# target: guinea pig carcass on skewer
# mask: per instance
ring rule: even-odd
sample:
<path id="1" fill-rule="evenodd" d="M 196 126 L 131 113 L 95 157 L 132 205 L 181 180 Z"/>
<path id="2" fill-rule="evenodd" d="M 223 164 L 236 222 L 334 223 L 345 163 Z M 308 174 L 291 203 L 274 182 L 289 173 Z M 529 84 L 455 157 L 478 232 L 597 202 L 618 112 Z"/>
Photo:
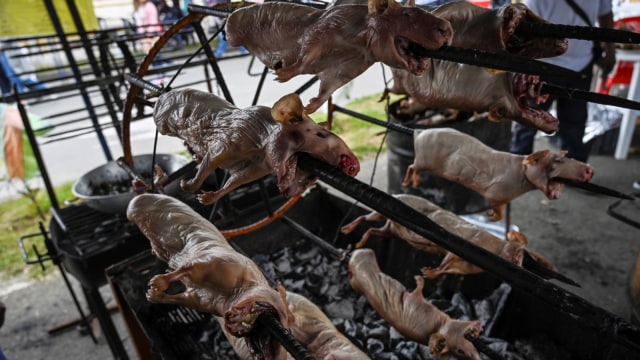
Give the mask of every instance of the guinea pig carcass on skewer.
<path id="1" fill-rule="evenodd" d="M 285 82 L 298 74 L 316 74 L 321 82 L 317 97 L 312 98 L 306 108 L 307 113 L 313 113 L 329 98 L 334 91 L 359 75 L 377 61 L 394 68 L 401 68 L 415 75 L 423 74 L 428 68 L 428 58 L 418 53 L 420 48 L 435 50 L 451 41 L 452 31 L 449 23 L 418 7 L 401 5 L 392 0 L 369 0 L 368 5 L 360 4 L 339 5 L 323 10 L 303 5 L 280 2 L 272 2 L 245 7 L 235 11 L 228 17 L 225 30 L 229 45 L 243 46 L 277 74 L 276 81 Z"/>
<path id="2" fill-rule="evenodd" d="M 483 329 L 480 321 L 464 321 L 452 319 L 445 313 L 427 301 L 422 294 L 424 281 L 420 276 L 416 277 L 416 288 L 411 293 L 398 281 L 380 271 L 373 249 L 357 249 L 350 255 L 349 264 L 349 280 L 353 289 L 363 294 L 376 312 L 406 338 L 429 346 L 430 353 L 440 358 L 447 358 L 451 355 L 466 359 L 478 360 L 482 359 L 475 347 L 466 337 L 475 338 L 482 334 Z"/>
<path id="3" fill-rule="evenodd" d="M 398 113 L 412 115 L 428 109 L 451 109 L 482 113 L 487 112 L 490 120 L 497 121 L 512 120 L 551 133 L 558 129 L 558 120 L 549 112 L 534 108 L 531 103 L 543 103 L 549 96 L 541 93 L 542 84 L 536 75 L 506 72 L 496 73 L 481 67 L 434 59 L 430 59 L 430 70 L 418 77 L 401 69 L 392 69 L 393 85 L 386 91 L 397 94 L 408 95 L 408 99 L 401 101 Z M 427 7 L 433 14 L 449 21 L 454 29 L 453 46 L 533 58 L 543 58 L 561 55 L 566 51 L 568 44 L 566 39 L 534 38 L 518 35 L 515 30 L 519 24 L 526 22 L 548 23 L 535 15 L 524 4 L 511 4 L 495 9 L 487 9 L 463 1 L 446 4 L 435 8 Z"/>
<path id="4" fill-rule="evenodd" d="M 469 241 L 502 258 L 519 266 L 523 265 L 524 257 L 528 256 L 542 267 L 555 272 L 557 267 L 537 253 L 526 248 L 527 239 L 523 235 L 511 234 L 506 242 L 488 232 L 475 226 L 449 211 L 443 209 L 423 198 L 407 194 L 396 194 L 395 197 L 423 214 L 449 232 Z M 376 235 L 388 237 L 396 237 L 406 241 L 415 248 L 424 251 L 437 254 L 446 254 L 436 269 L 423 268 L 423 275 L 427 278 L 433 279 L 442 274 L 451 274 L 466 275 L 482 272 L 483 270 L 460 257 L 439 247 L 429 240 L 417 234 L 403 226 L 386 218 L 375 211 L 355 219 L 350 223 L 342 227 L 342 232 L 347 234 L 353 231 L 357 226 L 366 221 L 386 221 L 382 228 L 377 229 L 373 228 L 366 231 L 356 246 L 363 247 L 371 235 Z"/>
<path id="5" fill-rule="evenodd" d="M 255 334 L 251 331 L 258 316 L 266 312 L 274 313 L 285 327 L 289 327 L 292 317 L 286 303 L 284 288 L 273 289 L 257 265 L 250 259 L 234 250 L 216 227 L 186 204 L 170 196 L 158 194 L 142 194 L 135 197 L 129 204 L 127 211 L 127 218 L 136 225 L 151 242 L 152 253 L 161 260 L 167 262 L 170 269 L 169 273 L 156 275 L 150 280 L 147 295 L 148 302 L 181 305 L 200 311 L 210 313 L 223 319 L 225 331 L 237 337 L 245 337 L 253 344 L 260 343 L 259 351 L 268 359 L 279 358 L 284 359 L 286 353 L 278 341 L 268 337 L 252 338 Z M 170 285 L 179 280 L 187 288 L 182 292 L 173 295 L 166 292 Z"/>
<path id="6" fill-rule="evenodd" d="M 556 154 L 548 150 L 542 150 L 526 156 L 495 150 L 474 137 L 451 128 L 436 128 L 424 130 L 415 130 L 414 135 L 414 162 L 408 166 L 402 186 L 419 185 L 419 171 L 428 170 L 441 177 L 460 184 L 479 193 L 486 198 L 492 209 L 491 220 L 496 221 L 502 219 L 504 206 L 513 199 L 527 192 L 538 189 L 550 199 L 558 199 L 564 187 L 563 183 L 553 179 L 557 177 L 579 182 L 586 182 L 591 180 L 594 174 L 592 167 L 585 163 L 565 157 L 566 151 Z"/>
<path id="7" fill-rule="evenodd" d="M 206 191 L 197 196 L 202 204 L 211 204 L 234 189 L 276 171 L 280 193 L 290 197 L 300 194 L 316 179 L 297 167 L 297 152 L 304 152 L 340 169 L 349 176 L 355 176 L 359 171 L 359 162 L 347 145 L 336 135 L 315 122 L 305 114 L 299 95 L 293 94 L 285 95 L 270 108 L 265 106 L 253 106 L 241 109 L 214 94 L 190 89 L 169 91 L 158 98 L 154 108 L 153 117 L 159 132 L 182 139 L 191 155 L 200 166 L 194 178 L 181 181 L 181 187 L 186 191 L 194 192 L 200 188 L 208 175 L 217 168 L 228 170 L 230 175 L 225 184 L 216 191 Z"/>

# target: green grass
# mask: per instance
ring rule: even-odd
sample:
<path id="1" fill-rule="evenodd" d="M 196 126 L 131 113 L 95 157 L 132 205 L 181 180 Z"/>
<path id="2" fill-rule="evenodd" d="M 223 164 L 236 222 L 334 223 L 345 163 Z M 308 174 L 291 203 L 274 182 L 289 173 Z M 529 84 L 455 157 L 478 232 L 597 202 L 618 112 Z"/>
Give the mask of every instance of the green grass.
<path id="1" fill-rule="evenodd" d="M 333 117 L 332 130 L 342 138 L 360 160 L 368 159 L 374 157 L 378 151 L 382 142 L 384 152 L 386 147 L 383 142 L 383 134 L 386 129 L 384 127 L 341 113 L 335 112 Z M 382 94 L 376 94 L 354 100 L 344 107 L 350 110 L 381 120 L 386 121 L 386 101 L 378 102 Z M 313 114 L 312 118 L 317 121 L 322 121 L 326 120 L 326 114 Z"/>
<path id="2" fill-rule="evenodd" d="M 20 274 L 26 273 L 33 278 L 41 277 L 43 273 L 39 265 L 27 265 L 23 260 L 18 243 L 19 238 L 31 234 L 40 234 L 39 222 L 43 223 L 45 230 L 48 230 L 50 215 L 50 203 L 44 188 L 36 191 L 35 201 L 45 216 L 41 220 L 33 200 L 26 196 L 0 203 L 0 279 L 14 277 Z M 382 133 L 385 129 L 378 125 L 340 113 L 335 112 L 333 120 L 332 131 L 338 134 L 350 147 L 357 157 L 361 160 L 374 157 L 378 150 L 383 139 Z M 380 94 L 355 100 L 344 107 L 381 120 L 386 120 L 386 102 L 378 102 Z M 36 260 L 36 253 L 31 246 L 35 245 L 41 254 L 47 253 L 41 236 L 25 238 L 25 247 L 28 251 L 29 259 Z M 73 198 L 71 191 L 72 181 L 55 189 L 56 195 L 61 207 L 64 206 L 64 200 Z M 325 121 L 327 114 L 317 113 L 312 116 L 317 121 Z M 50 270 L 53 264 L 49 261 L 45 264 Z"/>
<path id="3" fill-rule="evenodd" d="M 0 202 L 0 279 L 13 277 L 26 272 L 30 277 L 37 278 L 44 274 L 39 266 L 25 264 L 17 240 L 23 236 L 26 251 L 29 260 L 37 260 L 37 255 L 34 246 L 42 256 L 47 252 L 42 236 L 28 236 L 29 234 L 40 234 L 39 223 L 42 222 L 44 229 L 48 229 L 51 205 L 45 189 L 35 189 L 33 197 L 25 195 L 18 198 Z M 59 202 L 72 197 L 70 189 L 72 182 L 58 187 L 55 191 Z M 44 264 L 49 268 L 53 267 L 52 262 L 48 261 Z M 38 209 L 42 212 L 44 218 L 40 216 Z"/>

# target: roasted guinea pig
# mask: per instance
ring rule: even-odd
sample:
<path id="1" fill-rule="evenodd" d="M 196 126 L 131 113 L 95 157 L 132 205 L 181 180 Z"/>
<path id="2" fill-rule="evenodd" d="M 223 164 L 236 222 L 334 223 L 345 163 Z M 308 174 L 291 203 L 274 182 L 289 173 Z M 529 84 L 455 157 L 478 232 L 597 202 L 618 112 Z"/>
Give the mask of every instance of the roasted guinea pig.
<path id="1" fill-rule="evenodd" d="M 286 353 L 279 343 L 273 339 L 263 337 L 256 339 L 251 331 L 258 316 L 267 312 L 275 314 L 285 327 L 289 327 L 293 318 L 287 306 L 284 288 L 275 289 L 271 287 L 263 274 L 253 261 L 232 248 L 216 227 L 183 202 L 166 195 L 156 194 L 142 194 L 135 197 L 130 203 L 127 210 L 127 218 L 136 225 L 151 242 L 152 252 L 155 256 L 167 263 L 171 271 L 165 274 L 156 275 L 150 280 L 147 295 L 148 302 L 181 305 L 224 318 L 224 328 L 235 337 L 245 337 L 253 345 L 258 344 L 261 348 L 254 351 L 266 359 L 284 358 Z M 179 280 L 187 288 L 182 292 L 174 294 L 166 292 L 171 284 Z"/>
<path id="2" fill-rule="evenodd" d="M 314 359 L 323 360 L 362 360 L 371 358 L 356 346 L 334 326 L 332 322 L 322 311 L 318 306 L 302 295 L 288 291 L 286 295 L 286 299 L 293 318 L 289 330 L 294 338 L 300 342 Z M 240 359 L 247 360 L 252 359 L 251 354 L 246 344 L 224 330 L 224 332 Z M 218 318 L 221 324 L 224 319 Z M 293 359 L 289 353 L 288 358 Z"/>
<path id="3" fill-rule="evenodd" d="M 225 184 L 216 191 L 205 191 L 197 196 L 202 204 L 211 204 L 234 189 L 276 171 L 279 191 L 289 197 L 301 194 L 316 179 L 297 167 L 297 152 L 305 152 L 339 169 L 351 177 L 359 173 L 359 162 L 347 145 L 336 135 L 315 122 L 304 113 L 301 101 L 297 94 L 289 94 L 278 100 L 271 108 L 264 106 L 253 106 L 241 109 L 214 94 L 190 89 L 170 91 L 160 96 L 155 105 L 153 115 L 159 133 L 181 138 L 194 159 L 200 165 L 195 177 L 181 181 L 181 187 L 186 191 L 197 191 L 210 173 L 219 168 L 227 170 L 230 175 Z"/>
<path id="4" fill-rule="evenodd" d="M 470 135 L 451 128 L 435 128 L 424 130 L 415 130 L 414 135 L 414 161 L 408 168 L 402 185 L 407 186 L 411 184 L 418 187 L 420 171 L 428 170 L 441 177 L 460 184 L 479 193 L 486 198 L 492 209 L 491 220 L 496 221 L 502 219 L 504 206 L 513 199 L 527 192 L 538 189 L 550 199 L 558 199 L 565 185 L 552 179 L 558 177 L 578 182 L 586 182 L 591 180 L 594 174 L 593 168 L 588 164 L 566 157 L 566 152 L 553 153 L 549 150 L 542 150 L 526 156 L 496 150 Z"/>
<path id="5" fill-rule="evenodd" d="M 446 358 L 451 355 L 467 359 L 480 360 L 482 359 L 472 343 L 465 337 L 476 338 L 483 332 L 482 324 L 478 321 L 462 321 L 453 319 L 426 300 L 422 294 L 424 281 L 420 276 L 416 276 L 416 288 L 410 293 L 400 282 L 380 271 L 373 249 L 358 249 L 352 252 L 349 261 L 349 280 L 353 289 L 363 294 L 376 312 L 406 338 L 429 346 L 429 351 L 439 358 Z"/>
<path id="6" fill-rule="evenodd" d="M 482 229 L 477 227 L 451 212 L 443 209 L 421 197 L 407 194 L 397 194 L 393 196 L 426 216 L 447 231 L 464 239 L 518 266 L 522 266 L 525 256 L 529 256 L 540 265 L 545 268 L 555 271 L 556 267 L 537 253 L 526 248 L 527 240 L 525 236 L 519 233 L 512 233 L 505 241 Z M 446 254 L 437 268 L 422 268 L 423 276 L 432 279 L 442 274 L 455 274 L 464 275 L 482 272 L 483 270 L 460 257 L 450 252 L 445 251 L 431 241 L 397 223 L 386 218 L 375 211 L 369 214 L 358 217 L 348 224 L 342 227 L 342 232 L 347 234 L 353 231 L 357 226 L 366 221 L 374 221 L 387 220 L 382 228 L 365 232 L 357 247 L 364 246 L 370 235 L 378 235 L 388 237 L 395 237 L 406 241 L 411 245 L 420 250 L 440 254 Z"/>
<path id="7" fill-rule="evenodd" d="M 481 67 L 436 59 L 431 59 L 429 71 L 417 76 L 401 69 L 392 69 L 393 84 L 387 91 L 397 94 L 407 95 L 408 99 L 400 101 L 399 114 L 416 114 L 428 109 L 451 109 L 481 113 L 487 112 L 490 119 L 494 121 L 505 121 L 512 120 L 551 133 L 558 129 L 558 121 L 551 113 L 535 108 L 532 103 L 541 103 L 547 100 L 548 95 L 541 93 L 541 83 L 538 76 L 525 74 L 503 72 L 497 73 Z M 518 25 L 526 22 L 547 23 L 522 4 L 511 4 L 495 9 L 487 9 L 462 1 L 449 3 L 438 7 L 424 7 L 435 15 L 449 21 L 454 29 L 453 46 L 521 56 L 531 58 L 545 58 L 561 55 L 566 51 L 568 44 L 566 39 L 539 38 L 520 35 L 515 31 Z"/>
<path id="8" fill-rule="evenodd" d="M 280 2 L 270 2 L 244 7 L 233 12 L 228 18 L 225 29 L 229 44 L 233 46 L 243 46 L 275 72 L 277 81 L 284 82 L 299 74 L 316 74 L 321 82 L 317 97 L 312 98 L 306 108 L 307 113 L 313 113 L 329 98 L 334 91 L 359 75 L 377 61 L 394 68 L 401 68 L 415 75 L 423 74 L 428 68 L 428 58 L 420 54 L 419 48 L 437 49 L 450 42 L 453 33 L 450 24 L 425 10 L 414 6 L 404 6 L 392 0 L 369 0 L 368 5 L 362 4 L 337 5 L 324 10 L 303 5 Z"/>

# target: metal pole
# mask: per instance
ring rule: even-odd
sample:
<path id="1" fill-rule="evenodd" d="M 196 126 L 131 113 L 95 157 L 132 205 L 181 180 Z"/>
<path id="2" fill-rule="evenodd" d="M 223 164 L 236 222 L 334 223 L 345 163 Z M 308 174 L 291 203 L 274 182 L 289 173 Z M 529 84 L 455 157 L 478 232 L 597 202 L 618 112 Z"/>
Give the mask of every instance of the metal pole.
<path id="1" fill-rule="evenodd" d="M 82 75 L 76 62 L 70 46 L 63 29 L 59 18 L 57 14 L 52 0 L 43 0 L 47 8 L 51 21 L 62 44 L 73 74 L 76 83 L 81 85 L 83 80 Z M 106 140 L 103 134 L 95 112 L 89 96 L 84 86 L 80 86 L 81 95 L 88 112 L 99 141 L 101 145 L 107 161 L 112 161 L 113 159 Z"/>
<path id="2" fill-rule="evenodd" d="M 43 159 L 34 133 L 29 121 L 27 112 L 19 97 L 16 87 L 14 85 L 14 92 L 18 109 L 22 119 L 26 133 L 43 180 L 51 203 L 51 207 L 57 210 L 60 208 L 45 164 Z"/>
<path id="3" fill-rule="evenodd" d="M 100 78 L 104 75 L 110 75 L 107 71 L 111 70 L 107 67 L 100 68 L 91 46 L 83 23 L 74 0 L 67 0 L 67 5 L 81 40 L 81 43 L 85 50 L 89 63 L 91 66 L 93 73 L 96 78 Z M 109 112 L 113 124 L 121 142 L 121 133 L 120 124 L 114 107 L 109 94 L 109 93 L 103 84 L 100 88 L 101 93 Z M 106 44 L 102 43 L 101 47 L 106 48 Z"/>

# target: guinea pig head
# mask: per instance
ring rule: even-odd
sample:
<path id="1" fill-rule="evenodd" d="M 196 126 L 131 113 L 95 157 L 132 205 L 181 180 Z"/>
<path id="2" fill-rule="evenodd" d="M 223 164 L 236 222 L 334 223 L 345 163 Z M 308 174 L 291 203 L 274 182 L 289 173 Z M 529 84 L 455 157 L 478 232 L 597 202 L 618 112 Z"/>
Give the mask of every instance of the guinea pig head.
<path id="1" fill-rule="evenodd" d="M 429 68 L 429 58 L 420 52 L 421 48 L 434 50 L 451 43 L 453 32 L 452 26 L 448 21 L 438 17 L 423 9 L 415 6 L 404 6 L 392 0 L 368 0 L 368 7 L 369 11 L 368 18 L 368 37 L 367 46 L 376 59 L 391 67 L 405 69 L 416 75 L 422 74 Z"/>
<path id="2" fill-rule="evenodd" d="M 281 128 L 276 137 L 274 142 L 268 145 L 268 155 L 272 160 L 277 173 L 279 190 L 286 196 L 294 196 L 301 193 L 316 179 L 297 167 L 297 152 L 304 152 L 339 169 L 344 173 L 350 176 L 356 176 L 360 169 L 359 161 L 343 140 L 333 133 L 315 122 L 304 112 L 304 108 L 300 98 L 297 94 L 290 94 L 283 97 L 274 104 L 271 111 L 272 117 L 280 124 Z"/>

